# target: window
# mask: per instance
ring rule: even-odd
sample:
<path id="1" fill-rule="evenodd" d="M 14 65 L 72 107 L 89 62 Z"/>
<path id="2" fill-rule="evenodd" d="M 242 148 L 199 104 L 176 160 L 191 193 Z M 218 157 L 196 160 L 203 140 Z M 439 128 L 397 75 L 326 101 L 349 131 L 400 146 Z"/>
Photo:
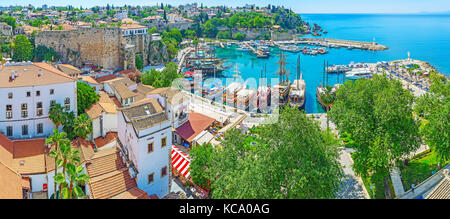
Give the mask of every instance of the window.
<path id="1" fill-rule="evenodd" d="M 12 105 L 8 104 L 7 106 L 6 104 L 6 117 L 7 119 L 11 119 L 13 116 L 12 109 Z"/>
<path id="2" fill-rule="evenodd" d="M 13 94 L 14 93 L 10 92 L 8 94 L 8 99 L 12 99 L 13 98 Z"/>
<path id="3" fill-rule="evenodd" d="M 54 106 L 56 104 L 56 100 L 51 100 L 50 102 L 50 106 Z"/>
<path id="4" fill-rule="evenodd" d="M 26 94 L 27 97 L 30 97 L 31 96 L 31 92 L 29 91 L 27 91 Z"/>
<path id="5" fill-rule="evenodd" d="M 40 91 L 36 91 L 36 96 L 40 96 Z"/>
<path id="6" fill-rule="evenodd" d="M 165 141 L 167 141 L 167 137 L 165 137 L 161 139 L 161 147 L 165 147 L 167 142 Z"/>
<path id="7" fill-rule="evenodd" d="M 13 127 L 11 126 L 7 126 L 6 129 L 6 135 L 8 136 L 12 136 L 13 134 Z"/>
<path id="8" fill-rule="evenodd" d="M 70 111 L 70 98 L 65 98 L 64 102 L 65 106 L 65 110 L 68 111 Z"/>
<path id="9" fill-rule="evenodd" d="M 42 116 L 43 114 L 42 102 L 38 102 L 37 104 L 36 111 L 37 109 L 36 115 L 38 116 Z"/>
<path id="10" fill-rule="evenodd" d="M 151 143 L 149 143 L 148 146 L 148 153 L 152 153 L 153 151 L 153 144 L 154 146 L 153 142 Z"/>
<path id="11" fill-rule="evenodd" d="M 50 95 L 53 95 L 54 93 L 54 89 L 50 89 Z"/>
<path id="12" fill-rule="evenodd" d="M 28 125 L 22 125 L 22 135 L 26 136 L 27 134 L 28 136 Z"/>
<path id="13" fill-rule="evenodd" d="M 154 173 L 150 174 L 148 176 L 148 184 L 151 184 L 154 180 Z"/>
<path id="14" fill-rule="evenodd" d="M 21 105 L 21 114 L 22 118 L 27 118 L 28 115 L 27 104 L 25 103 Z"/>
<path id="15" fill-rule="evenodd" d="M 166 166 L 162 168 L 161 171 L 161 178 L 166 176 L 167 174 L 167 166 Z"/>
<path id="16" fill-rule="evenodd" d="M 38 123 L 37 126 L 37 132 L 38 134 L 42 134 L 43 132 L 43 123 Z"/>

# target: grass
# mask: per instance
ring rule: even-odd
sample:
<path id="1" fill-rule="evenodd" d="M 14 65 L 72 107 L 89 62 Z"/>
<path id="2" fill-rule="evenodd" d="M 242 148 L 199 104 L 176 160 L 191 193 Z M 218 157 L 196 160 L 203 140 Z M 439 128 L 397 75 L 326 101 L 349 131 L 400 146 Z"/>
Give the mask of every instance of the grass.
<path id="1" fill-rule="evenodd" d="M 399 165 L 401 172 L 402 180 L 404 188 L 406 191 L 410 189 L 412 184 L 418 185 L 419 184 L 429 177 L 438 170 L 438 161 L 436 153 L 432 151 L 427 151 L 423 153 L 418 155 L 409 161 L 409 165 L 405 166 L 403 163 Z M 443 167 L 450 162 L 449 160 L 441 165 Z"/>
<path id="2" fill-rule="evenodd" d="M 385 199 L 384 184 L 383 180 L 378 180 L 372 181 L 372 179 L 371 177 L 367 177 L 361 176 L 361 178 L 366 189 L 372 199 Z M 371 189 L 370 187 L 373 183 L 375 185 L 371 187 L 373 188 Z M 351 155 L 353 160 L 354 160 L 353 153 Z M 393 191 L 393 190 L 394 189 L 390 190 Z"/>

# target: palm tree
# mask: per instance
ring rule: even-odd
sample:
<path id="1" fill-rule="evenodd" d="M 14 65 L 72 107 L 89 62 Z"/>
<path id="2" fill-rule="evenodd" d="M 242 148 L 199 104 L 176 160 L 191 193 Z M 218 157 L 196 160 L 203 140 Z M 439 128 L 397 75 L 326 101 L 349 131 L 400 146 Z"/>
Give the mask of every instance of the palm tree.
<path id="1" fill-rule="evenodd" d="M 62 173 L 65 178 L 66 174 L 66 167 L 68 163 L 78 164 L 81 162 L 80 155 L 79 157 L 80 151 L 78 150 L 72 150 L 72 148 L 69 140 L 65 139 L 65 140 L 61 142 L 60 146 L 59 155 L 60 159 L 58 159 L 58 165 L 63 167 Z M 62 191 L 63 187 L 62 183 L 61 185 L 60 183 L 60 191 Z"/>
<path id="2" fill-rule="evenodd" d="M 69 183 L 66 182 L 66 177 L 61 173 L 55 176 L 55 181 L 64 185 L 64 187 L 61 191 L 61 197 L 65 199 L 72 199 L 72 198 L 74 194 L 76 198 L 79 198 L 85 196 L 85 195 L 80 186 L 82 184 L 84 184 L 90 180 L 90 177 L 86 174 L 84 172 L 84 167 L 82 166 L 76 166 L 75 164 L 71 163 L 67 163 L 67 173 L 69 181 Z"/>
<path id="3" fill-rule="evenodd" d="M 49 112 L 49 116 L 50 120 L 54 123 L 57 129 L 58 129 L 59 125 L 60 125 L 66 120 L 65 118 L 64 109 L 60 104 L 56 104 L 52 106 L 51 105 Z"/>
<path id="4" fill-rule="evenodd" d="M 56 147 L 55 148 L 49 155 L 54 158 L 55 164 L 55 176 L 57 175 L 58 161 L 59 154 L 58 151 L 58 146 L 64 142 L 66 139 L 67 141 L 67 134 L 64 132 L 59 133 L 57 129 L 54 129 L 53 131 L 53 135 L 50 135 L 47 139 L 46 137 L 45 143 L 50 145 L 54 145 Z M 57 183 L 55 180 L 54 185 L 54 198 L 57 199 L 56 191 Z"/>
<path id="5" fill-rule="evenodd" d="M 75 117 L 74 126 L 74 130 L 77 136 L 85 139 L 88 135 L 92 133 L 93 129 L 92 124 L 92 120 L 89 118 L 88 118 L 86 114 L 83 114 L 76 118 Z"/>
<path id="6" fill-rule="evenodd" d="M 327 125 L 327 130 L 329 127 L 329 122 L 328 113 L 331 108 L 331 106 L 335 103 L 336 99 L 336 95 L 334 91 L 333 93 L 333 89 L 331 86 L 327 85 L 324 90 L 325 91 L 320 94 L 320 98 L 322 102 L 325 106 L 327 115 L 327 121 L 326 119 Z"/>

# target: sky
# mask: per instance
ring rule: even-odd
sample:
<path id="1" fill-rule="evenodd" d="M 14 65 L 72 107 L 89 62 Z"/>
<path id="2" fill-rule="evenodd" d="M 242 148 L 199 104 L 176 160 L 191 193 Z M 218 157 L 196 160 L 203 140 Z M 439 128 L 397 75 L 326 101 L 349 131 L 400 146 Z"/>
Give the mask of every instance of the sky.
<path id="1" fill-rule="evenodd" d="M 145 5 L 150 6 L 162 3 L 176 6 L 183 4 L 197 2 L 198 4 L 202 3 L 207 6 L 216 6 L 220 5 L 233 6 L 242 6 L 246 4 L 255 4 L 259 6 L 267 6 L 268 4 L 277 5 L 282 5 L 298 13 L 389 13 L 400 14 L 423 13 L 450 12 L 450 0 L 163 0 L 112 0 L 0 0 L 0 6 L 19 5 L 26 5 L 31 4 L 38 8 L 44 4 L 59 6 L 71 5 L 75 7 L 90 7 L 100 5 L 112 4 L 116 6 L 131 5 Z"/>

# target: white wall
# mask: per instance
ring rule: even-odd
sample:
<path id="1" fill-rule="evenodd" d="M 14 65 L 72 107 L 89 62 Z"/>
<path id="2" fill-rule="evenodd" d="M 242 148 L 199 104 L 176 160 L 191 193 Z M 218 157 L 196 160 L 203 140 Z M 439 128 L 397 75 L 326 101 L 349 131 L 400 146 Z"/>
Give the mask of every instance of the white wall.
<path id="1" fill-rule="evenodd" d="M 39 86 L 27 87 L 0 88 L 0 132 L 6 133 L 6 126 L 13 126 L 13 134 L 12 138 L 18 139 L 23 138 L 32 138 L 36 137 L 47 136 L 52 133 L 52 131 L 55 127 L 54 125 L 48 117 L 48 113 L 50 108 L 50 101 L 53 100 L 60 104 L 64 107 L 64 98 L 70 98 L 70 111 L 74 111 L 76 115 L 77 108 L 76 97 L 76 81 L 64 83 Z M 22 118 L 21 113 L 21 104 L 26 103 L 28 107 L 28 118 Z M 6 105 L 12 104 L 13 117 L 10 119 L 6 119 Z M 36 114 L 36 106 L 38 102 L 42 102 L 43 106 L 43 115 L 38 117 Z M 37 134 L 37 123 L 43 123 L 43 127 L 44 133 L 40 135 Z M 22 125 L 28 124 L 28 136 L 22 136 Z M 13 98 L 8 100 L 8 93 L 13 92 Z M 27 91 L 31 91 L 31 97 L 26 96 Z M 50 94 L 50 89 L 54 89 L 54 94 Z M 36 91 L 40 91 L 40 96 L 36 96 Z"/>

